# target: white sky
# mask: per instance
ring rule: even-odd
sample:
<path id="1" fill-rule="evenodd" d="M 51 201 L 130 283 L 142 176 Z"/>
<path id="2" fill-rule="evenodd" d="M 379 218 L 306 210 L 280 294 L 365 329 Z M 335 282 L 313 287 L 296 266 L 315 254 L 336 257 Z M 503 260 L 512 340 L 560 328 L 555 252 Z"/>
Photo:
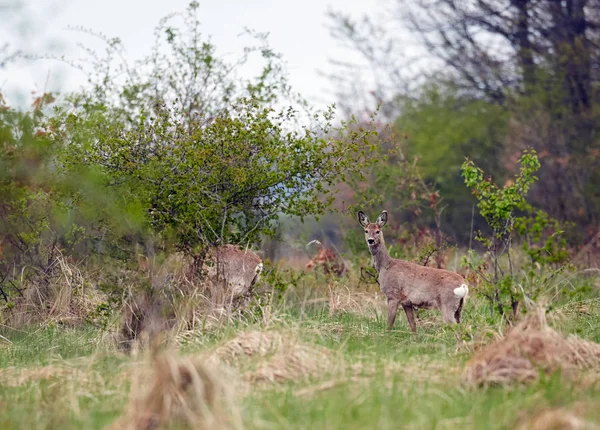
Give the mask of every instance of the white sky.
<path id="1" fill-rule="evenodd" d="M 238 37 L 245 27 L 261 32 L 270 32 L 269 41 L 274 50 L 281 53 L 287 64 L 292 86 L 313 104 L 320 107 L 335 101 L 333 93 L 328 90 L 329 81 L 318 74 L 317 70 L 327 70 L 329 58 L 348 59 L 348 55 L 328 33 L 326 12 L 330 8 L 343 11 L 357 17 L 370 12 L 378 6 L 378 0 L 306 0 L 302 1 L 276 0 L 200 0 L 199 16 L 203 33 L 210 36 L 219 53 L 238 55 L 249 40 Z M 17 2 L 28 3 L 24 13 L 10 14 L 11 20 L 2 19 L 4 25 L 0 29 L 0 47 L 5 41 L 27 53 L 62 55 L 73 58 L 81 56 L 75 42 L 93 43 L 93 39 L 83 34 L 66 30 L 70 26 L 79 26 L 103 33 L 109 37 L 119 37 L 124 43 L 129 59 L 134 60 L 148 54 L 153 42 L 153 31 L 159 20 L 170 12 L 184 11 L 190 0 L 28 0 L 0 0 L 0 7 Z M 35 90 L 67 91 L 76 89 L 85 82 L 82 73 L 57 61 L 21 61 L 0 71 L 0 90 L 12 104 L 31 102 L 30 93 Z"/>

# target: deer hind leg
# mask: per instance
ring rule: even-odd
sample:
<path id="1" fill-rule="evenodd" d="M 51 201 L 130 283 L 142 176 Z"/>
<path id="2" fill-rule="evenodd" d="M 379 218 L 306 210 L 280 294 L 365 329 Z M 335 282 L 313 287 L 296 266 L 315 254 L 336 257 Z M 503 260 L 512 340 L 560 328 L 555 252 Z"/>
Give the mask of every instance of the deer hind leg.
<path id="1" fill-rule="evenodd" d="M 462 308 L 463 308 L 464 298 L 461 298 L 457 309 L 454 314 L 455 319 L 457 323 L 460 323 Z"/>
<path id="2" fill-rule="evenodd" d="M 417 333 L 415 320 L 414 318 L 414 314 L 413 307 L 409 305 L 403 305 L 403 308 L 405 312 L 407 317 L 408 323 L 413 334 Z"/>
<path id="3" fill-rule="evenodd" d="M 458 321 L 455 317 L 455 307 L 453 303 L 442 303 L 441 310 L 443 320 L 447 323 L 449 323 L 453 324 L 458 323 Z"/>
<path id="4" fill-rule="evenodd" d="M 391 330 L 394 324 L 396 318 L 399 302 L 400 301 L 396 300 L 388 299 L 388 308 L 387 329 Z"/>

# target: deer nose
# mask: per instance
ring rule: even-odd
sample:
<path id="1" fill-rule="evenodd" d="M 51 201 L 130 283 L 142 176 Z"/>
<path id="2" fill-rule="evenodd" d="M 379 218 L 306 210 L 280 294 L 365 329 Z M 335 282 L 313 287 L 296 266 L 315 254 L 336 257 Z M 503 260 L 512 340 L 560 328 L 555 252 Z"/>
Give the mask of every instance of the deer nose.
<path id="1" fill-rule="evenodd" d="M 374 239 L 369 239 L 367 240 L 368 244 L 373 244 L 374 243 Z"/>

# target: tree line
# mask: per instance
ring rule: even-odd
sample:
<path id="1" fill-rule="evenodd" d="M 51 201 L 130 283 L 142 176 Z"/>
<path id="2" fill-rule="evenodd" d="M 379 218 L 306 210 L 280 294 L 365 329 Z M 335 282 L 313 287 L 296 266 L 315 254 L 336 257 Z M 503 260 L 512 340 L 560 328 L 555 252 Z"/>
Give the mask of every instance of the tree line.
<path id="1" fill-rule="evenodd" d="M 378 16 L 355 19 L 342 11 L 330 13 L 333 36 L 360 54 L 374 75 L 362 80 L 367 84 L 356 85 L 362 72 L 358 65 L 336 62 L 331 78 L 336 85 L 346 111 L 359 104 L 367 111 L 379 104 L 398 134 L 406 136 L 405 153 L 418 157 L 424 179 L 437 184 L 451 210 L 445 212 L 444 222 L 447 232 L 464 244 L 469 234 L 464 228 L 470 217 L 473 199 L 462 185 L 459 168 L 465 157 L 473 158 L 497 182 L 511 181 L 519 156 L 530 147 L 536 150 L 541 161 L 540 179 L 533 187 L 530 198 L 533 204 L 563 223 L 575 223 L 572 240 L 579 244 L 598 232 L 600 208 L 599 175 L 600 145 L 598 137 L 600 2 L 593 0 L 427 0 L 409 1 L 380 2 L 382 13 Z M 407 39 L 418 44 L 418 54 L 412 56 L 407 48 Z M 482 225 L 484 220 L 476 218 L 474 223 Z M 344 76 L 354 80 L 351 86 Z M 427 223 L 434 223 L 431 215 Z"/>

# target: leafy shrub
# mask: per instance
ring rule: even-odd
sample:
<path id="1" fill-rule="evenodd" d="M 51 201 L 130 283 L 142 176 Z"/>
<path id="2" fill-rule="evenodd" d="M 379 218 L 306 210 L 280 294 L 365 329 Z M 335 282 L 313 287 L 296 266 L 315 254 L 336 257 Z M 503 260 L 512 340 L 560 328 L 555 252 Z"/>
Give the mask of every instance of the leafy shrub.
<path id="1" fill-rule="evenodd" d="M 509 180 L 502 188 L 497 185 L 469 160 L 462 165 L 462 172 L 466 183 L 478 200 L 478 206 L 480 213 L 492 230 L 491 236 L 485 236 L 480 230 L 476 237 L 485 247 L 490 254 L 493 267 L 493 278 L 486 280 L 483 294 L 489 301 L 492 308 L 496 307 L 501 315 L 515 317 L 525 296 L 532 300 L 536 299 L 548 280 L 564 268 L 569 256 L 561 226 L 558 221 L 550 218 L 545 212 L 535 209 L 527 203 L 525 197 L 537 178 L 534 174 L 541 167 L 534 150 L 523 152 L 519 160 L 520 172 L 513 180 Z M 515 233 L 521 238 L 523 250 L 530 259 L 521 267 L 525 272 L 525 277 L 516 277 L 512 247 Z M 501 267 L 501 257 L 506 257 L 508 269 Z"/>
<path id="2" fill-rule="evenodd" d="M 89 79 L 94 83 L 92 92 L 71 96 L 71 106 L 58 112 L 54 137 L 68 148 L 63 161 L 66 175 L 95 175 L 103 195 L 120 195 L 116 206 L 125 213 L 124 223 L 134 227 L 133 242 L 158 245 L 201 256 L 206 247 L 222 243 L 256 243 L 261 236 L 274 234 L 277 218 L 282 214 L 303 217 L 323 214 L 333 203 L 336 183 L 361 175 L 363 170 L 377 161 L 372 137 L 376 134 L 371 126 L 355 127 L 353 120 L 333 127 L 334 109 L 312 116 L 313 125 L 300 127 L 300 112 L 292 107 L 281 107 L 286 100 L 293 101 L 280 59 L 259 35 L 260 47 L 247 49 L 245 55 L 258 51 L 264 64 L 259 76 L 240 85 L 237 73 L 248 57 L 230 64 L 217 56 L 214 45 L 202 38 L 196 16 L 198 4 L 193 1 L 183 16 L 183 29 L 171 24 L 173 17 L 163 20 L 156 29 L 157 43 L 152 55 L 134 67 L 122 65 L 126 78 L 121 84 L 106 64 L 100 63 Z M 118 40 L 107 41 L 110 62 L 121 48 Z M 124 235 L 116 226 L 111 226 L 116 240 Z"/>
<path id="3" fill-rule="evenodd" d="M 371 155 L 371 144 L 366 141 L 371 132 L 365 129 L 354 131 L 349 139 L 327 139 L 319 136 L 319 131 L 306 129 L 302 132 L 283 130 L 294 118 L 294 110 L 276 112 L 270 107 L 261 107 L 257 100 L 241 99 L 229 108 L 223 110 L 208 124 L 189 133 L 178 119 L 176 111 L 165 109 L 160 116 L 150 118 L 135 128 L 128 128 L 101 115 L 96 118 L 96 142 L 90 145 L 71 144 L 70 165 L 83 162 L 91 169 L 97 169 L 108 178 L 107 193 L 115 183 L 121 188 L 126 184 L 127 199 L 141 206 L 149 229 L 185 252 L 192 253 L 203 247 L 220 243 L 239 243 L 254 242 L 263 234 L 271 234 L 279 214 L 303 216 L 323 213 L 332 203 L 334 192 L 332 187 L 343 175 L 358 174 L 363 166 L 374 161 Z"/>

